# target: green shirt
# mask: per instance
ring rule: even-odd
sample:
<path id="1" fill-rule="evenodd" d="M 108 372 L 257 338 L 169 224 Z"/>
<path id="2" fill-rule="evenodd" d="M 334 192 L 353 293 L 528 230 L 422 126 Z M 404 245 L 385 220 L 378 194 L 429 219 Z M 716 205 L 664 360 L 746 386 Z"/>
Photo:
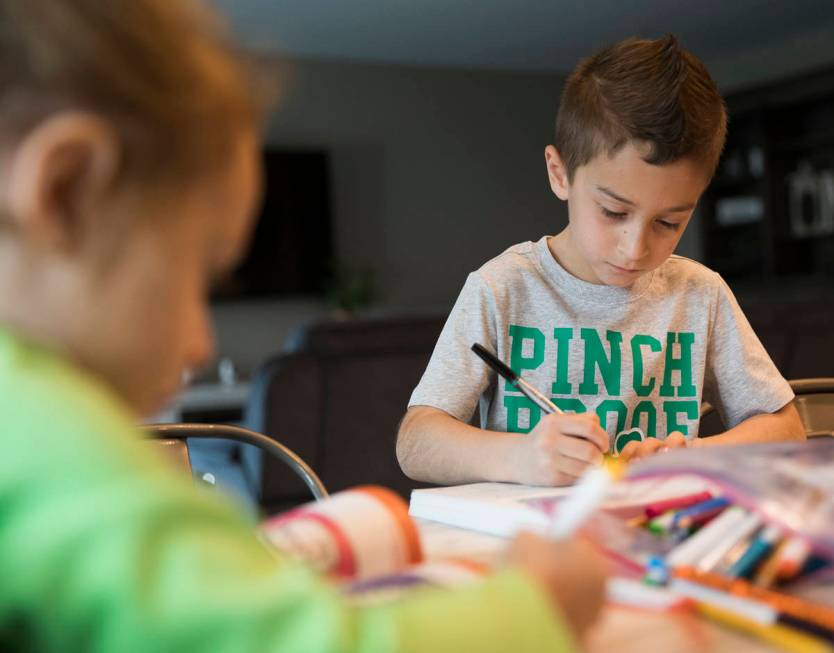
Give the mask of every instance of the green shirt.
<path id="1" fill-rule="evenodd" d="M 63 360 L 0 330 L 0 429 L 3 445 L 0 455 L 0 650 L 49 653 L 65 651 L 162 653 L 272 651 L 288 653 L 399 651 L 441 653 L 467 651 L 485 652 L 569 651 L 570 639 L 542 592 L 521 574 L 503 571 L 482 583 L 451 592 L 425 591 L 382 607 L 350 607 L 334 587 L 300 565 L 279 558 L 256 538 L 253 524 L 231 505 L 194 487 L 188 477 L 173 469 L 137 437 L 131 414 L 106 388 Z"/>

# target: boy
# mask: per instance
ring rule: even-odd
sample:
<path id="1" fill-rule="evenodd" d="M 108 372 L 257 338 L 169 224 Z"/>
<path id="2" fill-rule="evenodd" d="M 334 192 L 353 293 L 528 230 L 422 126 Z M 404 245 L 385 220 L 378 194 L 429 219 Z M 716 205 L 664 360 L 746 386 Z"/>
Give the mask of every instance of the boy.
<path id="1" fill-rule="evenodd" d="M 609 450 L 634 459 L 666 447 L 728 444 L 805 437 L 789 385 L 779 374 L 719 276 L 695 262 L 671 255 L 714 171 L 725 140 L 726 116 L 723 102 L 705 67 L 670 36 L 656 40 L 626 40 L 580 63 L 564 88 L 556 126 L 555 145 L 545 148 L 548 177 L 555 196 L 568 202 L 569 224 L 559 235 L 513 246 L 469 276 L 440 337 L 425 374 L 413 394 L 398 434 L 397 454 L 404 472 L 414 479 L 446 484 L 482 481 L 501 481 L 548 485 L 570 484 Z M 554 401 L 566 414 L 548 415 L 496 376 L 469 349 L 480 341 Z M 697 441 L 700 401 L 710 400 L 731 428 L 719 436 Z M 468 424 L 478 404 L 482 430 Z"/>
<path id="2" fill-rule="evenodd" d="M 389 606 L 351 608 L 333 588 L 302 567 L 276 556 L 256 539 L 254 527 L 229 506 L 196 491 L 191 482 L 160 459 L 132 426 L 137 417 L 152 412 L 176 389 L 183 370 L 205 363 L 213 348 L 205 300 L 210 279 L 233 266 L 248 236 L 258 185 L 258 107 L 244 69 L 197 11 L 171 0 L 0 0 L 0 434 L 0 651 L 240 652 L 411 651 L 565 651 L 590 626 L 602 602 L 603 575 L 592 550 L 578 543 L 552 544 L 531 536 L 518 538 L 510 554 L 511 566 L 482 583 L 451 592 L 425 593 Z"/>

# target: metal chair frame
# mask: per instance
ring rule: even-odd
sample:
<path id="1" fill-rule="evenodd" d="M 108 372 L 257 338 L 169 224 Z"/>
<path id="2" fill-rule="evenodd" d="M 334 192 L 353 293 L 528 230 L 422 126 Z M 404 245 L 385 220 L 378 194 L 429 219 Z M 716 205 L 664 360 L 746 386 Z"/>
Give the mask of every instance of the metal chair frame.
<path id="1" fill-rule="evenodd" d="M 321 480 L 309 465 L 293 451 L 284 445 L 260 433 L 238 426 L 223 424 L 183 423 L 159 423 L 145 425 L 143 429 L 155 439 L 163 440 L 167 439 L 186 440 L 190 438 L 219 439 L 231 440 L 252 445 L 267 452 L 289 466 L 292 470 L 305 484 L 317 501 L 327 498 L 329 494 Z"/>

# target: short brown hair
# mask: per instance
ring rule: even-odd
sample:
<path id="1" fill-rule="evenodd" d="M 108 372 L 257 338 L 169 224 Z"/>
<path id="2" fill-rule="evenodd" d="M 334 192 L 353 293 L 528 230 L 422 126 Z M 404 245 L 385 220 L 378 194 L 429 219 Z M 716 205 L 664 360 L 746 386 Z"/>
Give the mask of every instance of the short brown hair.
<path id="1" fill-rule="evenodd" d="M 257 125 L 263 107 L 252 70 L 226 41 L 210 13 L 196 5 L 178 0 L 0 0 L 0 137 L 5 143 L 16 141 L 43 118 L 64 108 L 81 109 L 98 113 L 113 123 L 123 144 L 122 171 L 177 178 L 201 173 L 222 163 L 242 127 Z"/>
<path id="2" fill-rule="evenodd" d="M 563 91 L 556 123 L 555 144 L 571 181 L 577 168 L 603 152 L 611 156 L 628 142 L 649 143 L 650 149 L 644 161 L 660 166 L 690 156 L 704 164 L 710 176 L 714 173 L 725 141 L 727 120 L 725 106 L 716 86 L 705 67 L 696 57 L 682 48 L 674 35 L 654 40 L 628 39 L 601 51 L 580 63 L 567 81 Z"/>

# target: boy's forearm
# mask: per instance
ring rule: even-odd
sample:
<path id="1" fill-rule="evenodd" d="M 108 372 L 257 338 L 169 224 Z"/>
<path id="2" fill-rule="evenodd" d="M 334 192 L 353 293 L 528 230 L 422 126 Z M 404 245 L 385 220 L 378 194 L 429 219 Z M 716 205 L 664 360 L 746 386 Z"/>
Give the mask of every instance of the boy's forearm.
<path id="1" fill-rule="evenodd" d="M 513 463 L 520 435 L 489 431 L 466 424 L 438 409 L 426 406 L 416 406 L 409 409 L 399 428 L 396 450 L 399 462 L 405 474 L 415 480 L 441 484 L 453 484 L 490 481 L 518 482 L 512 473 L 516 467 Z"/>
<path id="2" fill-rule="evenodd" d="M 751 417 L 725 432 L 715 436 L 698 440 L 696 446 L 706 446 L 755 443 L 805 439 L 805 429 L 792 401 L 775 413 L 758 415 Z"/>

